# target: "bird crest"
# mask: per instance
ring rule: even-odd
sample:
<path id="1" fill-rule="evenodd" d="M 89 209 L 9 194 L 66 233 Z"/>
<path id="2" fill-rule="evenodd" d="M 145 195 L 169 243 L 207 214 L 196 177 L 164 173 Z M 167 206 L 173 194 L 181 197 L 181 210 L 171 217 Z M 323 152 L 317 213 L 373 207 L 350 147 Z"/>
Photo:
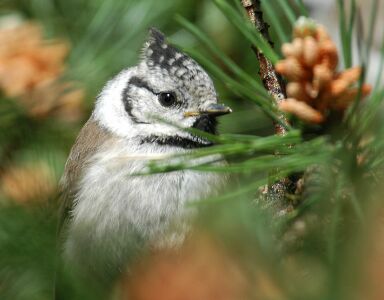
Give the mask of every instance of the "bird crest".
<path id="1" fill-rule="evenodd" d="M 180 68 L 186 66 L 185 62 L 189 61 L 189 63 L 195 63 L 192 59 L 173 46 L 167 42 L 164 34 L 156 28 L 152 27 L 149 31 L 149 35 L 144 45 L 142 53 L 142 60 L 150 67 L 159 67 L 165 69 L 169 71 L 172 67 L 176 67 Z"/>

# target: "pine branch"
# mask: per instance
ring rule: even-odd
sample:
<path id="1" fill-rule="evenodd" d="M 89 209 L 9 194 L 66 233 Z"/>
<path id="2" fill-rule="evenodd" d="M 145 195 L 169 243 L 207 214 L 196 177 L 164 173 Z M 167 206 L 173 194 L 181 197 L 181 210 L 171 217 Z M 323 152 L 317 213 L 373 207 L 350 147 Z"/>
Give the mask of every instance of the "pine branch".
<path id="1" fill-rule="evenodd" d="M 266 89 L 273 97 L 275 106 L 286 98 L 285 85 L 282 79 L 276 71 L 271 61 L 257 48 L 254 46 L 252 47 L 255 52 L 260 66 L 259 74 Z M 263 14 L 261 8 L 261 0 L 241 0 L 241 2 L 246 11 L 251 22 L 269 43 L 273 48 L 273 43 L 270 39 L 268 30 L 269 26 L 263 19 Z M 267 191 L 264 192 L 267 199 L 276 202 L 280 206 L 283 202 L 287 191 L 294 189 L 294 185 L 289 178 L 284 178 L 269 186 Z M 285 135 L 287 132 L 285 127 L 274 121 L 275 131 L 278 135 Z M 285 116 L 281 113 L 279 117 L 283 124 L 289 126 L 289 123 Z"/>

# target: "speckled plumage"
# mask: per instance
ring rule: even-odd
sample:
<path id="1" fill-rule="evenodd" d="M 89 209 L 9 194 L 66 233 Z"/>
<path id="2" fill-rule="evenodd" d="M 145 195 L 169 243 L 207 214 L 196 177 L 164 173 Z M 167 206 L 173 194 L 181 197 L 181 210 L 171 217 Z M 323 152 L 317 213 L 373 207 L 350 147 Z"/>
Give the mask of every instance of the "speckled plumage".
<path id="1" fill-rule="evenodd" d="M 205 173 L 188 170 L 144 176 L 133 175 L 147 170 L 147 164 L 150 159 L 188 151 L 197 147 L 211 146 L 210 142 L 192 135 L 179 128 L 195 127 L 213 133 L 216 128 L 215 118 L 208 115 L 185 117 L 185 111 L 203 111 L 211 105 L 217 103 L 217 97 L 211 80 L 204 70 L 191 58 L 166 43 L 163 35 L 158 30 L 151 30 L 150 36 L 144 47 L 141 62 L 136 66 L 124 70 L 107 83 L 98 97 L 92 116 L 81 131 L 68 159 L 62 181 L 62 187 L 65 200 L 63 206 L 68 213 L 64 225 L 64 256 L 66 260 L 82 266 L 96 273 L 116 273 L 122 268 L 135 244 L 157 247 L 171 247 L 180 243 L 188 230 L 189 220 L 193 212 L 191 208 L 185 208 L 188 202 L 203 199 L 217 192 L 225 181 L 225 176 L 213 173 Z M 159 102 L 159 93 L 172 92 L 178 99 L 171 107 L 164 107 Z M 159 117 L 177 125 L 165 124 Z"/>

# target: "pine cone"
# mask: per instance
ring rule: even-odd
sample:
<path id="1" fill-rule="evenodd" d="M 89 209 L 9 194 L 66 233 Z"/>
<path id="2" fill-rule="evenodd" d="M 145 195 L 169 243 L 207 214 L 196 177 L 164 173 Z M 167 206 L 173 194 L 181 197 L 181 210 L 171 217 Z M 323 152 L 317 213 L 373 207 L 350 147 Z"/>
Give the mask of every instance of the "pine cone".
<path id="1" fill-rule="evenodd" d="M 304 18 L 300 18 L 294 30 L 294 37 L 292 43 L 287 43 L 282 46 L 282 51 L 285 58 L 276 64 L 276 71 L 282 75 L 288 80 L 287 89 L 288 101 L 282 101 L 279 107 L 281 110 L 295 115 L 306 122 L 315 123 L 322 123 L 326 120 L 326 116 L 329 111 L 336 111 L 343 112 L 355 99 L 359 91 L 357 85 L 361 72 L 361 67 L 351 68 L 339 73 L 336 70 L 339 58 L 336 45 L 330 38 L 325 28 L 311 20 Z M 363 84 L 362 89 L 362 96 L 368 95 L 372 89 L 368 84 Z"/>
<path id="2" fill-rule="evenodd" d="M 82 104 L 84 95 L 82 89 L 74 88 L 73 84 L 66 82 L 59 82 L 59 79 L 62 75 L 66 67 L 64 62 L 69 50 L 68 44 L 62 40 L 48 40 L 43 38 L 41 25 L 31 22 L 24 22 L 19 19 L 12 16 L 2 18 L 0 30 L 0 91 L 6 96 L 15 99 L 25 110 L 28 115 L 33 118 L 58 117 L 62 120 L 69 121 L 77 120 L 82 116 L 83 110 Z"/>

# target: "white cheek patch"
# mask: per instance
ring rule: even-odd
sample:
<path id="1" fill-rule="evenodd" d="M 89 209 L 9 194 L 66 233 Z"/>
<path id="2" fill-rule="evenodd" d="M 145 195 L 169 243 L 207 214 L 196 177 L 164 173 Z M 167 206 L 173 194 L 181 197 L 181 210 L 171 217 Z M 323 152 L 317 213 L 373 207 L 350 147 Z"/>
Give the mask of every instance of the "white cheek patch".
<path id="1" fill-rule="evenodd" d="M 103 89 L 98 98 L 95 107 L 94 114 L 94 118 L 100 122 L 105 127 L 115 134 L 122 137 L 129 137 L 136 136 L 132 129 L 132 122 L 128 116 L 122 100 L 124 90 L 127 86 L 129 79 L 136 71 L 136 67 L 134 67 L 123 71 L 107 83 L 107 84 Z"/>

